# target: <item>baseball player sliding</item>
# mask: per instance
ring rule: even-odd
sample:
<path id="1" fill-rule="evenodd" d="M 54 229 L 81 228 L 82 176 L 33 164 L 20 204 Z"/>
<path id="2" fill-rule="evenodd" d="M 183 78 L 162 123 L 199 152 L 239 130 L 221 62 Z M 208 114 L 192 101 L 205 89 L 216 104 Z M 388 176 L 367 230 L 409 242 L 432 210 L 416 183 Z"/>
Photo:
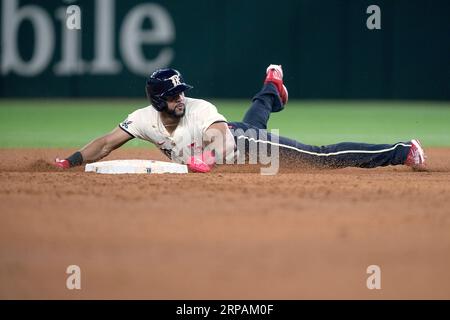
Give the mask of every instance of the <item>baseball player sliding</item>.
<path id="1" fill-rule="evenodd" d="M 133 138 L 146 140 L 154 144 L 174 162 L 186 164 L 192 172 L 208 172 L 217 164 L 236 160 L 238 141 L 244 141 L 248 144 L 245 152 L 249 153 L 249 144 L 265 145 L 270 144 L 278 146 L 280 161 L 284 159 L 315 166 L 331 168 L 352 167 L 371 168 L 390 165 L 406 165 L 416 169 L 425 169 L 425 153 L 418 140 L 392 144 L 371 144 L 347 142 L 324 146 L 307 145 L 285 137 L 275 136 L 267 131 L 267 123 L 272 112 L 282 111 L 288 100 L 288 92 L 283 83 L 283 71 L 281 66 L 271 64 L 267 69 L 263 87 L 254 97 L 251 105 L 241 122 L 229 122 L 219 113 L 214 105 L 204 100 L 185 97 L 185 92 L 193 87 L 184 82 L 182 75 L 176 70 L 170 68 L 155 70 L 147 80 L 146 91 L 151 105 L 133 112 L 111 132 L 92 141 L 66 159 L 55 159 L 55 166 L 62 168 L 68 168 L 90 162 L 98 161 Z"/>

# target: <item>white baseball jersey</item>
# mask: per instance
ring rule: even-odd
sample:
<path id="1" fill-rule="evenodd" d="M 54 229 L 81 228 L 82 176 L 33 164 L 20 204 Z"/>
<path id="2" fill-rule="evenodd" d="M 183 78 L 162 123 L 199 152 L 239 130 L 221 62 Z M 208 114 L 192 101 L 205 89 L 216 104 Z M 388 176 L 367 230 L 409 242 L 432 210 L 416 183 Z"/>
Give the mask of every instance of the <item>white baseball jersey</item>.
<path id="1" fill-rule="evenodd" d="M 126 120 L 119 125 L 122 129 L 134 137 L 151 142 L 170 158 L 174 161 L 180 163 L 186 163 L 188 157 L 195 151 L 197 152 L 203 148 L 203 136 L 208 127 L 215 122 L 226 122 L 225 117 L 219 113 L 214 105 L 204 100 L 185 97 L 185 115 L 181 118 L 179 123 L 172 135 L 167 131 L 161 120 L 159 112 L 150 105 L 144 108 L 136 110 L 128 116 Z"/>

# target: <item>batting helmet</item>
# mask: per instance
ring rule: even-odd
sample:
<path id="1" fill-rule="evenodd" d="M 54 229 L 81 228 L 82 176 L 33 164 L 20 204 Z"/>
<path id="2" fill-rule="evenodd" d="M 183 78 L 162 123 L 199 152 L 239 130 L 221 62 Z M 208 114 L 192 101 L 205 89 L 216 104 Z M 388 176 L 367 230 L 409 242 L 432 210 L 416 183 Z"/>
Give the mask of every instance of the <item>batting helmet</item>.
<path id="1" fill-rule="evenodd" d="M 182 76 L 179 71 L 169 68 L 164 69 L 159 69 L 152 73 L 147 80 L 146 85 L 146 92 L 149 99 L 153 107 L 158 111 L 164 111 L 167 107 L 167 98 L 173 96 L 177 95 L 194 87 L 185 83 Z"/>

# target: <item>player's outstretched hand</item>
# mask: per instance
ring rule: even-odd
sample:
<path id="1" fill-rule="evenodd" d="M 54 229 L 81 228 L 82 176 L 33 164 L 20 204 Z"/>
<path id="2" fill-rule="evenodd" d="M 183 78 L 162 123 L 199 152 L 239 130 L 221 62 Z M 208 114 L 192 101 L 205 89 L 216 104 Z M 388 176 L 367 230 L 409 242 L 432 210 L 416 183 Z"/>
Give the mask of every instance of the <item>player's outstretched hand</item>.
<path id="1" fill-rule="evenodd" d="M 59 168 L 66 169 L 70 168 L 70 164 L 68 160 L 66 159 L 62 159 L 56 158 L 54 163 L 54 167 L 55 166 Z"/>
<path id="2" fill-rule="evenodd" d="M 195 156 L 191 156 L 188 160 L 187 164 L 189 169 L 193 172 L 207 173 L 211 170 L 215 163 L 215 158 L 212 152 L 206 151 L 199 157 Z"/>

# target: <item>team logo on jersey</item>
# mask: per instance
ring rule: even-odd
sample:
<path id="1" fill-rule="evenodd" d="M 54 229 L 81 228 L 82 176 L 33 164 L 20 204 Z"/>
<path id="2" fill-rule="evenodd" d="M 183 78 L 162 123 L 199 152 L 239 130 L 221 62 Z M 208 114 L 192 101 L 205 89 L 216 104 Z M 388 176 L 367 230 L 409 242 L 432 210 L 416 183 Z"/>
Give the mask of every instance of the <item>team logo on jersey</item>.
<path id="1" fill-rule="evenodd" d="M 133 121 L 129 121 L 127 118 L 125 121 L 121 123 L 121 126 L 126 129 L 128 129 L 128 127 L 131 123 L 132 124 Z"/>
<path id="2" fill-rule="evenodd" d="M 173 76 L 169 78 L 171 80 L 174 87 L 181 84 L 180 76 L 178 75 L 173 75 Z"/>

